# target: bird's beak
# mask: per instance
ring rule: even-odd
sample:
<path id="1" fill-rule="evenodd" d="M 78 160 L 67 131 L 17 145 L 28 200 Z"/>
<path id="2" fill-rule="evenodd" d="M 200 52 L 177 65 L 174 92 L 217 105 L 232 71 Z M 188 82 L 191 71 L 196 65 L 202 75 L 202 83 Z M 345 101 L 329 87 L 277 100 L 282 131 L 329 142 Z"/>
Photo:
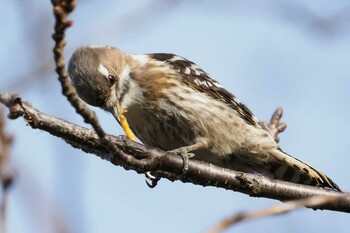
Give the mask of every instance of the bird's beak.
<path id="1" fill-rule="evenodd" d="M 117 100 L 115 105 L 113 109 L 113 112 L 112 113 L 114 117 L 118 122 L 120 125 L 120 117 L 121 113 L 119 100 Z"/>
<path id="2" fill-rule="evenodd" d="M 128 138 L 134 141 L 137 141 L 137 139 L 136 137 L 130 128 L 126 118 L 124 114 L 125 111 L 126 113 L 126 110 L 121 110 L 119 100 L 117 100 L 115 105 L 113 109 L 113 115 L 118 122 L 121 126 L 123 129 L 125 133 Z"/>

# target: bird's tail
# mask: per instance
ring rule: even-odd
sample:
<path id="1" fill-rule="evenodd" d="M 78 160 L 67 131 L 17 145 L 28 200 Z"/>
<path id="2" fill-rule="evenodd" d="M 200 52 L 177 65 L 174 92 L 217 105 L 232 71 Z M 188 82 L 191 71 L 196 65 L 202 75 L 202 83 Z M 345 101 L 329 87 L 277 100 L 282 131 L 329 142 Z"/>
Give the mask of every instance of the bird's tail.
<path id="1" fill-rule="evenodd" d="M 322 187 L 329 188 L 334 190 L 341 191 L 337 184 L 336 184 L 329 178 L 321 172 L 305 163 L 287 154 L 280 149 L 272 149 L 271 154 L 277 161 L 270 165 L 269 171 L 274 177 L 274 178 L 295 183 L 303 184 Z"/>

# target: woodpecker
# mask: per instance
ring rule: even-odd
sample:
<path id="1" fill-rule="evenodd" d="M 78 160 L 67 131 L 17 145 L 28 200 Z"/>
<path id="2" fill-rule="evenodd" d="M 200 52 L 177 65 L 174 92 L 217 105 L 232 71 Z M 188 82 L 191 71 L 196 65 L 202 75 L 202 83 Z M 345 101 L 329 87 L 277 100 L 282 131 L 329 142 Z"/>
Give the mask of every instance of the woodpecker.
<path id="1" fill-rule="evenodd" d="M 223 167 L 235 170 L 263 175 L 272 178 L 297 183 L 322 187 L 339 191 L 339 187 L 329 178 L 321 172 L 305 163 L 283 152 L 267 130 L 263 128 L 253 113 L 232 94 L 194 63 L 182 57 L 173 54 L 163 53 L 156 53 L 140 55 L 132 55 L 115 48 L 107 46 L 87 46 L 76 49 L 69 62 L 68 69 L 69 75 L 81 99 L 93 106 L 99 107 L 111 113 L 120 122 L 119 116 L 122 112 L 128 121 L 131 129 L 142 143 L 168 151 L 172 151 L 186 158 L 194 156 L 193 159 L 202 160 Z"/>

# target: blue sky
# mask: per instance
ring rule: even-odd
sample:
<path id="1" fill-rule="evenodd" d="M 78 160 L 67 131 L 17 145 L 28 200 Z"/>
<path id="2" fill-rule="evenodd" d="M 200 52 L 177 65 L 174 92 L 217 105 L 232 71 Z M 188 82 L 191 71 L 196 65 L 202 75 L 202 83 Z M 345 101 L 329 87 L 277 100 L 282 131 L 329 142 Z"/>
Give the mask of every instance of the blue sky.
<path id="1" fill-rule="evenodd" d="M 350 110 L 349 103 L 350 69 L 350 26 L 348 22 L 350 5 L 347 1 L 279 1 L 275 0 L 257 1 L 164 1 L 158 0 L 136 1 L 80 1 L 73 14 L 74 26 L 68 31 L 67 60 L 77 46 L 89 44 L 107 44 L 135 54 L 158 52 L 174 53 L 192 60 L 209 73 L 250 108 L 259 119 L 268 120 L 276 107 L 283 106 L 285 113 L 283 120 L 288 123 L 287 131 L 280 135 L 282 148 L 287 152 L 321 170 L 329 176 L 344 190 L 350 190 L 348 171 L 349 167 Z M 145 184 L 144 177 L 132 171 L 126 171 L 96 157 L 72 148 L 61 140 L 38 130 L 33 130 L 21 119 L 8 122 L 8 130 L 15 135 L 12 164 L 18 173 L 17 181 L 10 194 L 9 207 L 9 232 L 57 232 L 58 226 L 66 226 L 73 232 L 201 232 L 228 214 L 244 210 L 253 210 L 277 203 L 276 201 L 259 198 L 252 198 L 242 194 L 224 190 L 162 180 L 155 189 L 149 189 Z M 52 66 L 51 39 L 53 20 L 49 1 L 32 0 L 25 3 L 18 1 L 9 1 L 3 4 L 0 25 L 2 32 L 0 47 L 0 65 L 2 73 L 0 85 L 0 91 L 15 91 L 42 111 L 79 124 L 84 124 L 63 97 Z M 299 210 L 289 214 L 241 224 L 226 232 L 247 232 L 259 230 L 263 232 L 348 232 L 347 214 L 326 211 Z M 111 115 L 94 108 L 106 130 L 114 135 L 123 133 Z"/>

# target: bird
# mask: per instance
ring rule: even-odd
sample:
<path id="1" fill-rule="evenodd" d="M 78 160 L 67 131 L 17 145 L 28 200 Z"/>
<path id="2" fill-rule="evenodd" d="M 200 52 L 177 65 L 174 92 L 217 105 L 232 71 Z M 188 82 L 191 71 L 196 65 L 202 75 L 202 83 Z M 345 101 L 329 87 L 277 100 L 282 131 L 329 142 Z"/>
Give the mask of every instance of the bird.
<path id="1" fill-rule="evenodd" d="M 167 53 L 153 53 L 137 55 L 121 51 L 115 47 L 107 46 L 88 45 L 77 48 L 70 58 L 68 65 L 68 74 L 80 98 L 89 104 L 111 113 L 120 124 L 120 114 L 124 114 L 130 126 L 131 130 L 143 144 L 181 155 L 185 161 L 189 158 L 204 161 L 225 168 L 262 175 L 274 179 L 295 183 L 320 187 L 337 191 L 341 191 L 337 184 L 323 173 L 298 159 L 284 152 L 271 135 L 248 108 L 207 73 L 193 62 L 175 54 Z"/>

